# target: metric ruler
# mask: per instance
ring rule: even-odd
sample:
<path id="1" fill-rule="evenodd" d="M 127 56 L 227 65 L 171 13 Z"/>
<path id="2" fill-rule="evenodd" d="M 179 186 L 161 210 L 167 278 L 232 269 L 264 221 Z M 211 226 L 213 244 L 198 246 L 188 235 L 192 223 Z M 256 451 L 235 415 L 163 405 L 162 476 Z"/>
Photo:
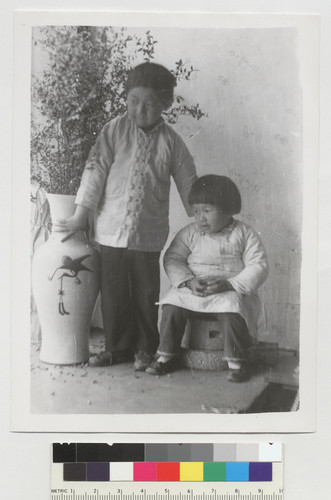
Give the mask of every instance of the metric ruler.
<path id="1" fill-rule="evenodd" d="M 159 488 L 144 485 L 144 487 L 137 491 L 133 488 L 125 487 L 120 495 L 114 491 L 106 491 L 106 488 L 95 485 L 94 487 L 77 488 L 52 489 L 51 500 L 284 500 L 283 489 L 274 487 L 270 488 L 260 487 L 251 485 L 232 485 L 228 484 L 220 486 L 218 485 L 213 488 L 200 485 L 196 485 L 192 486 L 187 484 L 185 491 L 179 491 L 171 486 L 164 489 L 169 491 L 167 494 L 162 494 L 160 486 Z"/>
<path id="2" fill-rule="evenodd" d="M 282 445 L 278 443 L 223 445 L 195 444 L 191 445 L 163 444 L 142 445 L 134 443 L 131 447 L 127 444 L 57 444 L 53 444 L 51 479 L 51 500 L 283 500 L 283 464 Z"/>

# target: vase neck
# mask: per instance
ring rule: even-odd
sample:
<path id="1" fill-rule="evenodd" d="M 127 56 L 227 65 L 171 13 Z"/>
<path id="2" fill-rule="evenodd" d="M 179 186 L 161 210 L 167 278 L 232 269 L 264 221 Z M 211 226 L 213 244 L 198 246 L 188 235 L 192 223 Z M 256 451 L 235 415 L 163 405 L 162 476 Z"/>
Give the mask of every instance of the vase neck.
<path id="1" fill-rule="evenodd" d="M 85 233 L 81 230 L 77 231 L 54 231 L 51 233 L 51 237 L 53 240 L 60 241 L 64 243 L 67 241 L 70 241 L 74 239 L 77 241 L 78 240 L 86 242 L 87 240 Z"/>
<path id="2" fill-rule="evenodd" d="M 47 193 L 47 199 L 49 203 L 50 207 L 52 221 L 55 221 L 57 219 L 61 219 L 69 217 L 73 215 L 75 211 L 75 197 L 70 195 L 65 195 L 51 194 Z"/>

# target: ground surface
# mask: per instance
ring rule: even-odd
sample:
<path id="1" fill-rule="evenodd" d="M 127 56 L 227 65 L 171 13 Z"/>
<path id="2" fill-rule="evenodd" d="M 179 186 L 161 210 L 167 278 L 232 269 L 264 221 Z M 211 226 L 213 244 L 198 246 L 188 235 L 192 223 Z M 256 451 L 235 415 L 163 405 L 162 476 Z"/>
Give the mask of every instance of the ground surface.
<path id="1" fill-rule="evenodd" d="M 246 413 L 268 384 L 265 379 L 269 372 L 267 368 L 259 369 L 248 382 L 237 384 L 230 383 L 226 379 L 227 372 L 214 372 L 183 368 L 171 374 L 159 377 L 152 376 L 142 372 L 134 372 L 132 362 L 105 368 L 91 368 L 86 365 L 70 366 L 50 365 L 39 361 L 39 344 L 33 342 L 31 352 L 31 413 L 70 414 L 98 413 L 103 414 L 204 413 Z M 91 350 L 95 352 L 102 348 L 102 335 L 95 332 L 91 339 Z"/>

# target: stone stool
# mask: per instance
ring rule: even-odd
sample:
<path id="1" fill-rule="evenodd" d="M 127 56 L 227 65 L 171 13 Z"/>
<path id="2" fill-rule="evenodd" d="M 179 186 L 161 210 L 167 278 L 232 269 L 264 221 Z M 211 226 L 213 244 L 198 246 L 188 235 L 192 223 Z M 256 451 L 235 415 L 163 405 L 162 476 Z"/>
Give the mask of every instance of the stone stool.
<path id="1" fill-rule="evenodd" d="M 206 370 L 217 371 L 226 370 L 228 366 L 224 358 L 224 337 L 216 320 L 208 319 L 198 314 L 193 317 L 188 319 L 185 334 L 182 341 L 182 364 L 187 367 L 199 370 Z"/>

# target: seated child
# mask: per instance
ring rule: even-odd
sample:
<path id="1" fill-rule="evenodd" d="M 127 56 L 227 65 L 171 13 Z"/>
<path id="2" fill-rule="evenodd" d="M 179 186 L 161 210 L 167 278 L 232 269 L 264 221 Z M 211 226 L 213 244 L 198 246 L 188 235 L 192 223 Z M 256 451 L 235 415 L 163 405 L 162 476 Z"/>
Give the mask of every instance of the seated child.
<path id="1" fill-rule="evenodd" d="M 250 371 L 247 359 L 247 349 L 250 345 L 256 329 L 259 306 L 257 290 L 267 277 L 268 265 L 265 250 L 258 234 L 248 225 L 232 217 L 241 211 L 241 197 L 237 187 L 229 177 L 214 175 L 207 175 L 195 180 L 189 194 L 189 203 L 193 208 L 195 222 L 188 225 L 178 232 L 167 251 L 164 258 L 165 270 L 173 286 L 161 301 L 163 305 L 160 329 L 160 343 L 158 349 L 158 358 L 146 369 L 147 373 L 154 375 L 162 375 L 174 370 L 177 364 L 181 341 L 184 334 L 187 318 L 195 312 L 204 313 L 216 316 L 224 335 L 225 355 L 229 367 L 228 380 L 232 382 L 242 382 L 250 378 Z"/>

